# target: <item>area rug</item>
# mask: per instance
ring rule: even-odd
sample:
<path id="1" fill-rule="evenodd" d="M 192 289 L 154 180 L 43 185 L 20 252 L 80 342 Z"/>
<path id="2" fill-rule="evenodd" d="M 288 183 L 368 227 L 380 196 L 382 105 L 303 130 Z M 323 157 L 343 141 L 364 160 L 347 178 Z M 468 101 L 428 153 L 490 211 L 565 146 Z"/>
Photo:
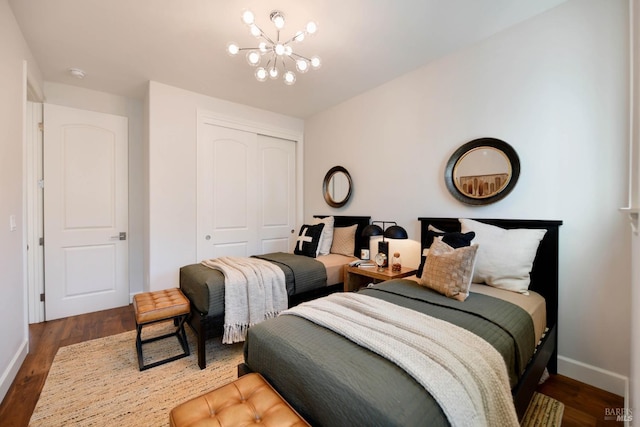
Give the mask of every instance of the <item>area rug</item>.
<path id="1" fill-rule="evenodd" d="M 169 426 L 168 412 L 178 404 L 237 379 L 237 365 L 242 362 L 242 344 L 222 345 L 219 338 L 208 340 L 206 345 L 207 359 L 207 369 L 199 370 L 195 348 L 195 335 L 187 328 L 191 351 L 190 356 L 140 372 L 135 349 L 135 330 L 120 334 L 60 348 L 53 363 L 30 422 L 29 426 Z M 564 404 L 536 392 L 522 422 L 522 427 L 560 427 Z M 172 338 L 145 345 L 145 364 L 172 354 L 179 354 L 181 349 L 176 339 Z M 158 335 L 166 331 L 172 325 L 160 325 L 152 327 L 145 336 Z"/>
<path id="2" fill-rule="evenodd" d="M 243 361 L 242 344 L 222 345 L 220 339 L 212 339 L 207 342 L 207 368 L 202 371 L 198 368 L 194 334 L 187 328 L 191 351 L 190 356 L 140 372 L 135 347 L 135 330 L 120 334 L 60 348 L 55 357 L 40 397 L 30 421 L 31 426 L 169 426 L 169 411 L 178 404 L 237 379 L 237 365 Z M 180 353 L 181 349 L 176 338 L 171 338 L 144 345 L 145 363 L 170 355 Z M 172 325 L 153 325 L 148 334 L 159 334 Z"/>
<path id="3" fill-rule="evenodd" d="M 521 427 L 557 427 L 561 425 L 564 408 L 564 404 L 550 397 L 539 393 L 535 392 L 521 423 Z"/>

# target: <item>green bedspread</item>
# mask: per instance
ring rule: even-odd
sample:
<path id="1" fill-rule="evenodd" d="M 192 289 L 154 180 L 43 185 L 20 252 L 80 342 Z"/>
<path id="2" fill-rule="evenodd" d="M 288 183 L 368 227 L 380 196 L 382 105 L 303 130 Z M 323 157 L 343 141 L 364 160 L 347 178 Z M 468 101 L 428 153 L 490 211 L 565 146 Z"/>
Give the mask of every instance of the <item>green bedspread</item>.
<path id="1" fill-rule="evenodd" d="M 245 346 L 245 361 L 251 369 L 261 373 L 305 419 L 313 425 L 332 426 L 362 425 L 375 426 L 448 425 L 446 418 L 434 400 L 415 380 L 394 364 L 335 333 L 296 316 L 281 316 L 250 328 Z M 506 361 L 512 385 L 532 354 L 534 346 L 533 324 L 529 315 L 517 306 L 485 295 L 471 294 L 465 302 L 454 301 L 419 286 L 413 281 L 400 279 L 385 282 L 360 292 L 443 319 L 469 330 L 484 338 L 497 349 Z"/>
<path id="2" fill-rule="evenodd" d="M 186 265 L 180 269 L 180 288 L 199 312 L 209 316 L 222 316 L 224 312 L 224 277 L 223 273 L 200 264 Z M 288 296 L 297 295 L 306 291 L 326 286 L 326 270 L 321 262 L 309 257 L 285 253 L 273 253 L 254 257 L 271 261 L 280 267 L 284 272 Z"/>

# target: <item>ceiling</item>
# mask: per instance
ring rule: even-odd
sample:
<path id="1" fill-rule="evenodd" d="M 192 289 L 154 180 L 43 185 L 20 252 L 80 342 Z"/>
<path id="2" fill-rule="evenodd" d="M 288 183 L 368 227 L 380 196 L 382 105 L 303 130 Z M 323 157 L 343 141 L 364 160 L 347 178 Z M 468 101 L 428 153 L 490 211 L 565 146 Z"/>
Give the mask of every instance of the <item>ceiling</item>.
<path id="1" fill-rule="evenodd" d="M 143 98 L 147 81 L 152 80 L 218 98 L 301 118 L 308 117 L 456 50 L 474 43 L 558 5 L 564 0 L 271 0 L 49 0 L 8 0 L 46 82 L 62 83 L 134 98 Z M 257 45 L 239 16 L 248 8 L 254 12 L 257 22 L 269 36 L 274 34 L 268 13 L 276 9 L 285 13 L 286 25 L 281 34 L 287 39 L 311 20 L 318 22 L 318 33 L 295 46 L 295 50 L 306 56 L 319 55 L 324 63 L 321 68 L 298 76 L 295 85 L 287 86 L 280 80 L 257 81 L 243 56 L 231 57 L 224 51 L 231 40 L 248 47 Z M 74 66 L 87 72 L 84 80 L 73 78 L 67 70 Z"/>

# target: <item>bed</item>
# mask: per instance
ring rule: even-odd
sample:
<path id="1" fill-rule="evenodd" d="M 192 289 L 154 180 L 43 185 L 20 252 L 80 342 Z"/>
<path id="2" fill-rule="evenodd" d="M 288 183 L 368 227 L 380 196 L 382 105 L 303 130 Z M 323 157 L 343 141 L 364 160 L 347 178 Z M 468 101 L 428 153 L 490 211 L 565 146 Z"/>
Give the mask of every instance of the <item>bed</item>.
<path id="1" fill-rule="evenodd" d="M 362 248 L 369 245 L 362 237 L 362 230 L 370 223 L 370 216 L 334 216 L 334 227 L 347 227 L 356 225 L 354 248 L 353 256 L 342 255 L 333 253 L 313 259 L 304 256 L 279 253 L 262 255 L 267 259 L 282 268 L 287 278 L 287 290 L 289 306 L 340 290 L 342 285 L 344 265 L 358 257 Z M 210 338 L 222 336 L 224 320 L 224 274 L 198 263 L 185 266 L 180 269 L 179 281 L 181 290 L 189 300 L 191 305 L 191 312 L 187 322 L 196 334 L 197 342 L 198 363 L 201 370 L 206 367 L 205 341 Z M 295 270 L 309 263 L 317 264 L 324 276 L 299 273 L 297 276 Z M 317 215 L 313 218 L 324 219 L 325 215 Z"/>
<path id="2" fill-rule="evenodd" d="M 259 371 L 297 411 L 313 425 L 426 425 L 450 425 L 443 411 L 419 383 L 395 364 L 383 357 L 354 343 L 340 334 L 298 316 L 282 315 L 249 329 L 244 351 L 245 363 L 239 366 L 239 373 Z M 510 368 L 509 380 L 517 417 L 522 418 L 545 367 L 553 374 L 557 369 L 558 235 L 561 221 L 482 219 L 478 221 L 508 229 L 539 229 L 547 230 L 538 246 L 531 271 L 530 294 L 542 299 L 543 332 L 537 332 L 530 312 L 492 294 L 495 290 L 484 292 L 476 285 L 463 305 L 471 307 L 469 312 L 462 310 L 459 302 L 427 290 L 409 278 L 385 282 L 358 292 L 438 317 L 479 334 L 500 352 Z M 530 326 L 519 326 L 525 335 L 529 329 L 534 336 L 522 341 L 526 344 L 514 348 L 515 335 L 498 324 L 519 321 L 479 318 L 473 306 L 485 311 L 481 316 L 500 316 L 504 313 L 512 313 L 529 322 Z M 428 231 L 429 226 L 448 232 L 460 231 L 460 222 L 454 218 L 419 218 L 421 225 L 421 242 L 423 249 L 431 245 L 433 237 Z M 489 303 L 497 305 L 492 309 Z"/>

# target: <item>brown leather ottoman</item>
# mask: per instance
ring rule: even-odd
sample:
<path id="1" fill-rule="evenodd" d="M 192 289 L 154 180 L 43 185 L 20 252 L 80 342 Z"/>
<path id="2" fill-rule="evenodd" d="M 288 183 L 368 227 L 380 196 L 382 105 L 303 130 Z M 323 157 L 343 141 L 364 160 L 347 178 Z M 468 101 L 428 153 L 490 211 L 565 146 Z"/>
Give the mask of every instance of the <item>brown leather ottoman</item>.
<path id="1" fill-rule="evenodd" d="M 245 426 L 256 424 L 264 426 L 282 427 L 297 426 L 310 426 L 295 411 L 263 378 L 259 373 L 249 373 L 233 382 L 181 404 L 170 411 L 170 427 Z"/>
<path id="2" fill-rule="evenodd" d="M 189 301 L 178 288 L 173 288 L 164 290 L 144 293 L 134 295 L 133 303 L 135 312 L 137 328 L 136 346 L 140 371 L 182 358 L 188 356 L 190 353 L 184 326 L 185 321 L 190 311 L 190 305 Z M 142 345 L 147 343 L 176 336 L 183 350 L 181 354 L 148 364 L 144 365 L 143 358 Z M 170 333 L 143 340 L 141 336 L 143 326 L 172 319 L 176 328 L 175 332 Z"/>

